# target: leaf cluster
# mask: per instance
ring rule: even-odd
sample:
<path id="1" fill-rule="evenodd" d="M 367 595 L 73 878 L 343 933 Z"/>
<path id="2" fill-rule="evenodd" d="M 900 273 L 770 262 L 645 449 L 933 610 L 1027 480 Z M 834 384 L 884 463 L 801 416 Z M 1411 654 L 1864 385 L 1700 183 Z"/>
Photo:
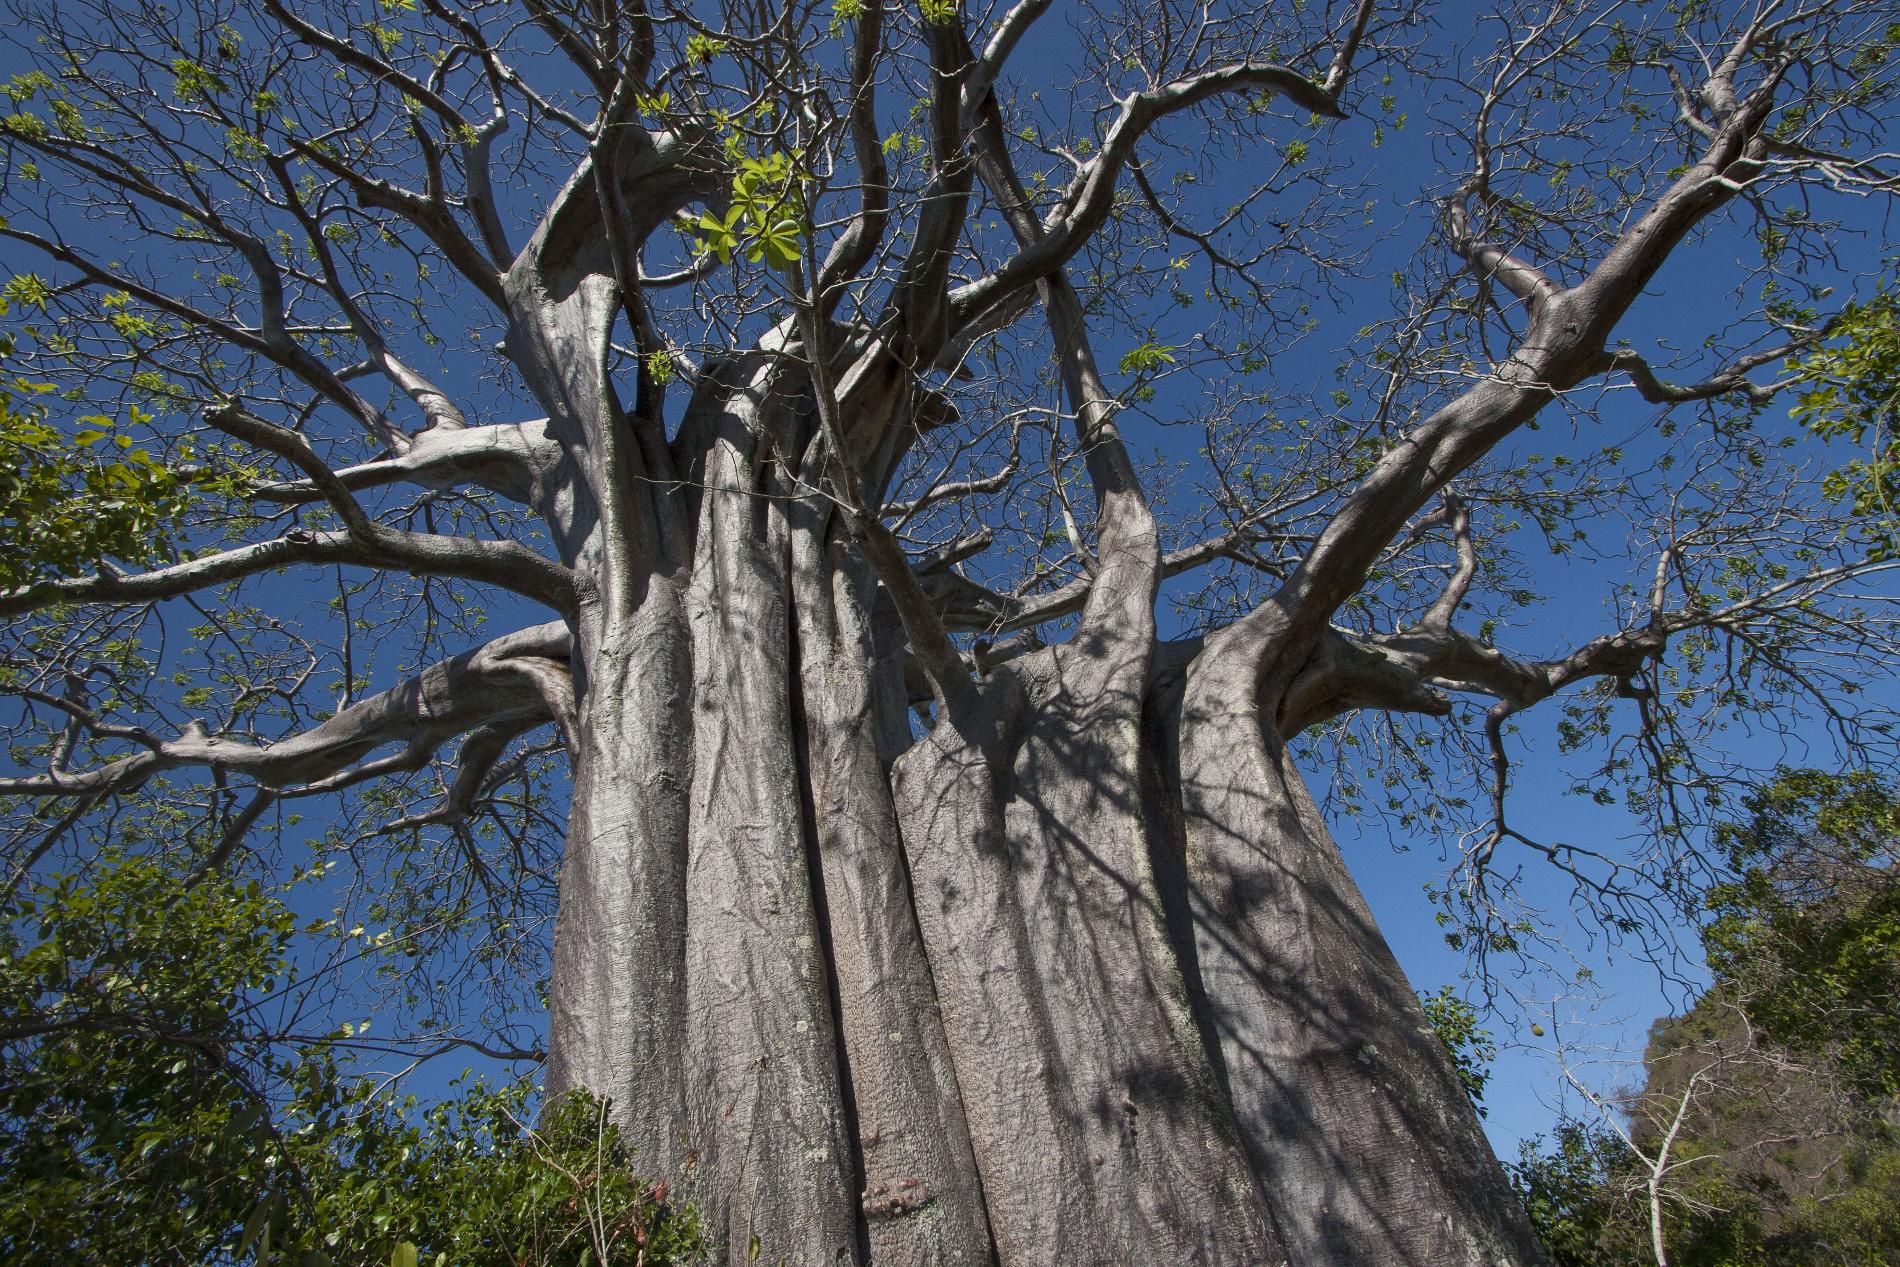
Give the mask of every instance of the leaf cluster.
<path id="1" fill-rule="evenodd" d="M 742 157 L 732 181 L 729 206 L 722 214 L 702 213 L 688 225 L 697 253 L 714 253 L 722 264 L 730 264 L 735 253 L 742 252 L 749 263 L 763 262 L 777 270 L 790 271 L 801 257 L 804 238 L 802 180 L 796 173 L 793 158 L 780 151 L 762 157 Z"/>
<path id="2" fill-rule="evenodd" d="M 55 875 L 30 885 L 12 902 L 0 937 L 0 1173 L 0 1259 L 11 1261 L 297 1264 L 302 1267 L 377 1267 L 389 1261 L 462 1267 L 604 1267 L 693 1261 L 702 1249 L 697 1213 L 633 1171 L 632 1156 L 602 1103 L 579 1093 L 544 1102 L 531 1082 L 466 1079 L 448 1096 L 424 1107 L 347 1059 L 348 1028 L 312 1038 L 266 1031 L 264 1020 L 294 984 L 296 919 L 287 889 L 210 875 L 187 884 L 161 861 L 112 851 L 85 875 Z"/>
<path id="3" fill-rule="evenodd" d="M 1483 1117 L 1486 1112 L 1482 1104 L 1483 1091 L 1489 1076 L 1489 1066 L 1497 1052 L 1497 1044 L 1490 1032 L 1479 1025 L 1479 1011 L 1447 986 L 1430 995 L 1420 994 L 1420 1000 L 1432 1029 L 1450 1051 L 1462 1085 Z"/>
<path id="4" fill-rule="evenodd" d="M 160 560 L 170 551 L 179 522 L 193 503 L 194 474 L 157 460 L 112 418 L 102 414 L 80 418 L 80 431 L 71 434 L 51 421 L 44 400 L 52 386 L 16 376 L 0 379 L 0 588 L 15 588 L 40 580 L 94 572 L 108 559 L 137 566 Z M 136 426 L 150 419 L 134 405 L 128 422 Z"/>
<path id="5" fill-rule="evenodd" d="M 1845 306 L 1833 328 L 1836 339 L 1806 355 L 1795 368 L 1803 387 L 1792 415 L 1818 437 L 1841 440 L 1862 450 L 1863 454 L 1828 473 L 1822 488 L 1829 497 L 1852 504 L 1876 557 L 1893 557 L 1900 548 L 1900 436 L 1895 433 L 1900 419 L 1900 295 L 1884 287 L 1866 301 Z"/>

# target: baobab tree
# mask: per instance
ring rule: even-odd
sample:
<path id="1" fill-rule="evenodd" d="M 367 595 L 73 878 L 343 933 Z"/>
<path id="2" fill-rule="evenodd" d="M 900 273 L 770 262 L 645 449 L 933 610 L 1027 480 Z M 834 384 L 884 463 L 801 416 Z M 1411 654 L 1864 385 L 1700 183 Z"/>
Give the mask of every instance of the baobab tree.
<path id="1" fill-rule="evenodd" d="M 792 1263 L 1535 1263 L 1540 1256 L 1459 1082 L 1305 786 L 1290 745 L 1355 718 L 1426 717 L 1471 736 L 1493 796 L 1463 855 L 1457 914 L 1492 949 L 1512 936 L 1497 890 L 1525 855 L 1564 869 L 1613 922 L 1643 867 L 1530 838 L 1506 817 L 1512 717 L 1556 697 L 1635 740 L 1610 761 L 1683 781 L 1682 691 L 1825 701 L 1883 651 L 1878 550 L 1787 454 L 1772 406 L 1843 307 L 1832 211 L 1890 195 L 1891 12 L 1882 3 L 1530 6 L 1486 18 L 1376 0 L 1291 6 L 843 0 L 823 5 L 69 0 L 22 8 L 4 182 L 18 357 L 38 376 L 139 412 L 92 425 L 84 453 L 125 451 L 75 531 L 135 519 L 77 565 L 19 560 L 8 687 L 47 736 L 0 792 L 43 807 L 17 837 L 16 881 L 131 796 L 202 805 L 219 830 L 195 866 L 232 866 L 287 803 L 350 788 L 365 824 L 505 888 L 550 829 L 563 833 L 548 982 L 547 1079 L 605 1096 L 649 1169 L 687 1183 L 728 1257 Z M 1610 576 L 1554 655 L 1499 645 L 1533 528 L 1549 534 L 1548 564 L 1587 552 Z M 1523 433 L 1567 418 L 1586 430 L 1632 395 L 1647 403 L 1639 442 L 1618 449 L 1587 433 L 1557 459 L 1527 453 Z M 1402 207 L 1368 185 L 1375 150 L 1430 130 Z M 1665 269 L 1699 326 L 1676 351 L 1642 315 Z M 1338 335 L 1341 371 L 1328 389 L 1301 348 Z M 565 813 L 524 772 L 559 750 Z M 443 657 L 379 692 L 365 680 L 438 648 Z M 484 815 L 507 826 L 497 850 L 472 843 Z M 163 641 L 186 604 L 198 647 Z M 1354 281 L 1397 260 L 1393 294 Z M 472 635 L 475 606 L 520 626 Z"/>

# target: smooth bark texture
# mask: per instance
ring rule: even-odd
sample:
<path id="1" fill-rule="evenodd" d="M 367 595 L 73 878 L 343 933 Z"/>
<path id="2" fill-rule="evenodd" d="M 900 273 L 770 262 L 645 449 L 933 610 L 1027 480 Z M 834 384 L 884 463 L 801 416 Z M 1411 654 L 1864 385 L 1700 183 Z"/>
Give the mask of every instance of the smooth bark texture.
<path id="1" fill-rule="evenodd" d="M 1271 655 L 1283 626 L 1231 631 L 1212 640 L 1186 671 L 1179 737 L 1187 870 L 1203 998 L 1255 1173 L 1278 1214 L 1288 1256 L 1295 1262 L 1487 1263 L 1536 1261 L 1537 1252 L 1511 1192 L 1489 1151 L 1472 1105 L 1337 850 L 1273 724 L 1282 674 L 1269 673 L 1264 691 L 1256 666 Z"/>
<path id="2" fill-rule="evenodd" d="M 1527 1231 L 1453 1072 L 1257 703 L 1272 648 L 1157 644 L 1152 610 L 1158 561 L 1151 523 L 1136 502 L 1101 549 L 1101 569 L 1074 639 L 1003 664 L 912 723 L 898 620 L 844 513 L 787 473 L 818 447 L 812 398 L 765 356 L 732 367 L 702 388 L 678 443 L 700 475 L 691 566 L 650 575 L 638 607 L 580 638 L 583 729 L 555 973 L 554 1077 L 610 1093 L 656 1167 L 681 1167 L 731 1261 L 889 1263 L 1537 1262 Z"/>

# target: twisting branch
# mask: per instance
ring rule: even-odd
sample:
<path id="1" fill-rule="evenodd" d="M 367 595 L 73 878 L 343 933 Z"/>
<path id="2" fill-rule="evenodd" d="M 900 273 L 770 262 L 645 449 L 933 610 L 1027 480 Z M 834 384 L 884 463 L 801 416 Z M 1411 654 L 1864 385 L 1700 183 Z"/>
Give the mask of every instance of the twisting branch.
<path id="1" fill-rule="evenodd" d="M 440 429 L 423 432 L 402 455 L 334 470 L 335 481 L 351 494 L 400 482 L 440 489 L 477 484 L 523 504 L 530 500 L 537 472 L 551 466 L 558 458 L 558 447 L 549 437 L 545 418 L 516 424 L 497 424 L 459 429 Z M 251 490 L 251 497 L 269 503 L 297 505 L 326 499 L 314 481 L 306 479 L 261 485 Z"/>
<path id="2" fill-rule="evenodd" d="M 219 429 L 258 448 L 287 459 L 303 471 L 311 484 L 343 521 L 349 534 L 354 538 L 365 539 L 372 537 L 377 526 L 354 496 L 338 478 L 335 472 L 312 451 L 302 437 L 295 432 L 251 415 L 232 401 L 205 412 L 206 420 Z"/>
<path id="3" fill-rule="evenodd" d="M 310 212 L 285 159 L 273 155 L 267 163 L 276 177 L 286 206 L 304 229 L 308 247 L 320 262 L 330 295 L 343 312 L 367 354 L 367 363 L 403 391 L 423 414 L 428 429 L 457 429 L 467 426 L 465 414 L 439 387 L 394 355 L 374 321 L 352 295 L 339 267 L 332 247 L 316 217 Z M 398 453 L 407 448 L 406 444 L 397 447 Z"/>
<path id="4" fill-rule="evenodd" d="M 419 195 L 370 178 L 327 153 L 322 145 L 311 145 L 292 135 L 287 139 L 300 156 L 347 182 L 365 204 L 394 212 L 421 230 L 468 281 L 499 306 L 503 301 L 500 285 L 500 261 L 486 257 L 459 225 L 441 193 Z M 427 85 L 396 67 L 296 14 L 280 0 L 266 0 L 265 9 L 284 27 L 312 47 L 322 49 L 341 65 L 357 70 L 376 82 L 389 84 L 406 99 L 431 112 L 452 135 L 467 135 L 472 143 L 464 147 L 473 167 L 485 168 L 487 150 L 482 138 L 494 135 L 492 118 L 479 127 L 469 122 L 455 106 Z M 411 130 L 423 140 L 419 124 Z M 477 191 L 486 180 L 477 179 Z"/>
<path id="5" fill-rule="evenodd" d="M 266 744 L 210 733 L 199 722 L 168 738 L 142 730 L 133 738 L 145 749 L 81 771 L 51 770 L 41 774 L 0 779 L 0 796 L 89 797 L 126 792 L 168 769 L 200 767 L 245 777 L 278 795 L 301 795 L 340 787 L 383 772 L 415 768 L 455 735 L 487 726 L 517 724 L 524 727 L 562 719 L 565 702 L 550 693 L 550 679 L 567 675 L 568 634 L 565 624 L 556 622 L 515 632 L 428 668 L 411 680 L 354 704 L 309 730 Z M 365 762 L 370 753 L 392 743 L 403 745 L 397 756 Z"/>
<path id="6" fill-rule="evenodd" d="M 1338 97 L 1373 6 L 1362 2 L 1323 85 L 1286 66 L 1261 62 L 1237 63 L 1170 82 L 1125 97 L 1094 158 L 1083 164 L 1043 223 L 1041 237 L 992 272 L 955 290 L 949 298 L 955 329 L 983 319 L 986 312 L 1018 290 L 1049 277 L 1072 257 L 1107 219 L 1121 171 L 1133 157 L 1137 143 L 1155 123 L 1223 94 L 1240 91 L 1266 91 L 1324 117 L 1344 118 Z"/>
<path id="7" fill-rule="evenodd" d="M 1469 508 L 1448 488 L 1444 493 L 1443 518 L 1452 535 L 1456 554 L 1456 564 L 1442 593 L 1420 620 L 1421 627 L 1437 630 L 1447 629 L 1465 598 L 1477 573 L 1478 559 L 1472 537 Z"/>
<path id="8" fill-rule="evenodd" d="M 397 818 L 379 829 L 379 834 L 391 834 L 430 825 L 460 827 L 467 819 L 479 796 L 490 784 L 500 759 L 514 739 L 532 729 L 538 723 L 531 719 L 490 723 L 470 733 L 458 753 L 456 774 L 440 805 L 430 810 Z"/>
<path id="9" fill-rule="evenodd" d="M 1020 442 L 1023 420 L 1019 418 L 1012 420 L 1009 455 L 1004 465 L 988 475 L 959 480 L 940 480 L 915 498 L 900 502 L 888 503 L 884 508 L 884 514 L 894 518 L 899 529 L 923 510 L 949 500 L 998 492 L 1010 485 L 1020 465 Z"/>
<path id="10" fill-rule="evenodd" d="M 960 131 L 966 135 L 973 134 L 978 124 L 977 113 L 987 101 L 1004 66 L 1030 28 L 1049 8 L 1050 0 L 1017 0 L 996 27 L 963 83 L 959 122 Z"/>
<path id="11" fill-rule="evenodd" d="M 1748 375 L 1764 365 L 1790 357 L 1826 337 L 1829 328 L 1824 327 L 1807 337 L 1742 357 L 1698 383 L 1682 385 L 1662 381 L 1642 355 L 1627 349 L 1619 349 L 1611 354 L 1611 367 L 1625 373 L 1645 400 L 1659 404 L 1675 404 L 1714 399 L 1726 395 L 1740 395 L 1752 403 L 1765 404 L 1787 389 L 1795 380 L 1785 379 L 1765 384 L 1754 382 Z"/>
<path id="12" fill-rule="evenodd" d="M 1523 303 L 1535 316 L 1544 303 L 1561 293 L 1562 287 L 1541 269 L 1498 244 L 1482 239 L 1473 230 L 1468 204 L 1480 191 L 1469 186 L 1445 202 L 1445 215 L 1447 233 L 1452 250 L 1464 259 L 1472 274 L 1481 281 L 1495 281 Z"/>
<path id="13" fill-rule="evenodd" d="M 238 814 L 231 816 L 224 826 L 218 844 L 187 880 L 186 884 L 191 884 L 222 869 L 236 853 L 257 821 L 279 801 L 281 795 L 273 788 L 259 788 Z"/>
<path id="14" fill-rule="evenodd" d="M 902 329 L 907 359 L 929 360 L 961 323 L 954 320 L 948 287 L 957 241 L 964 230 L 965 214 L 973 183 L 974 166 L 962 125 L 963 83 L 972 72 L 974 57 L 959 23 L 929 23 L 926 32 L 933 83 L 927 121 L 932 158 L 931 174 L 908 251 L 887 307 L 885 321 Z"/>

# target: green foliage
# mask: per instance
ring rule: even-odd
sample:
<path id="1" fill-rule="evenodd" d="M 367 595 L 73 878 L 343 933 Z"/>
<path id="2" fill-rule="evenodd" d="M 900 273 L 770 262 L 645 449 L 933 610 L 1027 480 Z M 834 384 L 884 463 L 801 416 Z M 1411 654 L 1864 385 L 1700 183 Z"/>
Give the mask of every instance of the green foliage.
<path id="1" fill-rule="evenodd" d="M 1496 1058 L 1497 1044 L 1489 1031 L 1478 1026 L 1478 1011 L 1447 986 L 1432 995 L 1420 994 L 1420 1002 L 1435 1033 L 1450 1051 L 1461 1082 L 1482 1117 L 1486 1112 L 1482 1104 L 1483 1090 L 1489 1075 L 1489 1065 Z"/>
<path id="2" fill-rule="evenodd" d="M 833 0 L 832 10 L 828 26 L 829 33 L 836 39 L 843 31 L 847 24 L 857 21 L 864 11 L 865 0 Z"/>
<path id="3" fill-rule="evenodd" d="M 1120 359 L 1119 368 L 1124 373 L 1137 373 L 1155 370 L 1174 363 L 1176 359 L 1169 348 L 1149 342 L 1133 348 Z"/>
<path id="4" fill-rule="evenodd" d="M 1842 439 L 1865 450 L 1865 454 L 1830 473 L 1822 487 L 1829 496 L 1850 502 L 1862 518 L 1875 555 L 1885 557 L 1900 550 L 1900 436 L 1895 433 L 1900 420 L 1900 294 L 1883 288 L 1867 301 L 1846 306 L 1833 329 L 1836 339 L 1810 353 L 1794 367 L 1804 385 L 1792 415 L 1817 436 Z"/>
<path id="5" fill-rule="evenodd" d="M 281 972 L 292 919 L 277 897 L 250 886 L 214 881 L 179 889 L 175 877 L 148 860 L 108 856 L 90 879 L 60 875 L 33 887 L 14 905 L 2 929 L 4 967 L 0 971 L 0 1173 L 0 1259 L 19 1262 L 29 1246 L 46 1261 L 103 1262 L 190 1261 L 222 1240 L 276 1184 L 264 1145 L 265 1111 L 231 1023 L 235 995 L 269 989 Z"/>
<path id="6" fill-rule="evenodd" d="M 93 571 L 106 558 L 144 566 L 169 551 L 178 522 L 190 505 L 195 476 L 158 461 L 106 415 L 79 418 L 81 430 L 71 434 L 50 421 L 44 401 L 52 386 L 14 376 L 0 378 L 0 588 L 13 588 L 39 580 Z M 141 426 L 151 416 L 132 405 L 128 422 Z"/>
<path id="7" fill-rule="evenodd" d="M 1595 1267 L 1599 1264 L 1642 1261 L 1642 1253 L 1629 1229 L 1641 1216 L 1620 1183 L 1627 1171 L 1628 1155 L 1621 1141 L 1611 1131 L 1576 1121 L 1560 1122 L 1548 1144 L 1542 1136 L 1522 1141 L 1518 1161 L 1510 1167 L 1512 1181 L 1554 1267 Z"/>
<path id="8" fill-rule="evenodd" d="M 764 262 L 776 270 L 791 271 L 801 257 L 803 238 L 802 178 L 796 175 L 791 157 L 783 153 L 773 153 L 764 158 L 742 157 L 731 187 L 731 203 L 722 216 L 704 212 L 689 224 L 697 252 L 716 254 L 722 264 L 730 263 L 735 252 L 742 250 L 750 263 Z"/>
<path id="9" fill-rule="evenodd" d="M 1790 771 L 1748 799 L 1749 819 L 1719 832 L 1736 878 L 1712 890 L 1704 942 L 1713 972 L 1737 992 L 1751 1022 L 1777 1043 L 1804 1052 L 1822 1053 L 1869 1096 L 1900 1096 L 1900 871 L 1900 794 L 1877 776 L 1865 772 Z"/>
<path id="10" fill-rule="evenodd" d="M 545 1105 L 538 1126 L 528 1125 L 534 1089 L 524 1081 L 494 1086 L 478 1081 L 463 1087 L 459 1096 L 418 1113 L 412 1103 L 369 1094 L 360 1081 L 312 1088 L 325 1110 L 306 1119 L 290 1149 L 315 1193 L 306 1208 L 287 1211 L 282 1221 L 290 1240 L 306 1253 L 315 1249 L 339 1267 L 376 1267 L 394 1252 L 413 1253 L 420 1264 L 447 1267 L 646 1267 L 694 1261 L 704 1250 L 699 1223 L 693 1209 L 669 1201 L 666 1183 L 650 1184 L 634 1175 L 630 1151 L 600 1101 L 576 1092 Z"/>
<path id="11" fill-rule="evenodd" d="M 685 48 L 688 63 L 700 66 L 709 64 L 726 50 L 726 42 L 716 37 L 702 33 L 694 33 L 688 37 Z"/>
<path id="12" fill-rule="evenodd" d="M 425 1107 L 340 1064 L 330 1043 L 261 1032 L 265 1004 L 295 977 L 288 951 L 298 922 L 287 901 L 297 880 L 274 890 L 212 874 L 187 883 L 157 860 L 109 852 L 84 876 L 53 876 L 26 887 L 0 927 L 0 1159 L 0 1261 L 298 1264 L 303 1267 L 376 1267 L 395 1261 L 447 1267 L 605 1267 L 692 1261 L 702 1246 L 696 1214 L 634 1174 L 628 1150 L 601 1103 L 577 1094 L 540 1106 L 530 1083 L 468 1081 L 448 1100 Z"/>
<path id="13" fill-rule="evenodd" d="M 0 368 L 0 590 L 95 571 L 107 560 L 144 567 L 169 556 L 182 519 L 201 496 L 234 496 L 246 473 L 193 466 L 190 446 L 179 443 L 171 463 L 155 457 L 135 436 L 155 421 L 155 414 L 132 402 L 122 420 L 98 412 L 78 417 L 72 430 L 55 422 L 49 405 L 58 392 L 54 384 L 35 380 L 10 368 Z M 0 289 L 0 315 L 16 310 L 44 310 L 54 294 L 50 285 L 34 273 L 14 274 Z M 115 292 L 101 300 L 105 322 L 121 337 L 134 343 L 159 331 L 152 319 L 131 309 L 129 297 Z M 147 370 L 132 375 L 132 385 L 148 403 L 172 404 L 179 393 L 161 374 Z M 15 354 L 14 337 L 0 334 L 0 365 Z"/>
<path id="14" fill-rule="evenodd" d="M 946 25 L 955 20 L 958 8 L 957 0 L 919 0 L 918 6 L 921 15 L 926 23 L 934 25 Z"/>
<path id="15" fill-rule="evenodd" d="M 1645 1086 L 1625 1102 L 1634 1149 L 1654 1157 L 1668 1124 L 1681 1111 L 1663 1207 L 1664 1237 L 1675 1267 L 1838 1267 L 1900 1259 L 1900 1022 L 1895 1006 L 1900 994 L 1900 794 L 1877 775 L 1785 770 L 1746 799 L 1744 819 L 1718 829 L 1733 877 L 1710 889 L 1704 943 L 1716 983 L 1686 1014 L 1657 1022 L 1645 1058 Z M 1520 1193 L 1556 1267 L 1651 1263 L 1648 1241 L 1647 1167 L 1613 1132 L 1566 1122 L 1551 1143 L 1528 1144 L 1513 1173 Z"/>

